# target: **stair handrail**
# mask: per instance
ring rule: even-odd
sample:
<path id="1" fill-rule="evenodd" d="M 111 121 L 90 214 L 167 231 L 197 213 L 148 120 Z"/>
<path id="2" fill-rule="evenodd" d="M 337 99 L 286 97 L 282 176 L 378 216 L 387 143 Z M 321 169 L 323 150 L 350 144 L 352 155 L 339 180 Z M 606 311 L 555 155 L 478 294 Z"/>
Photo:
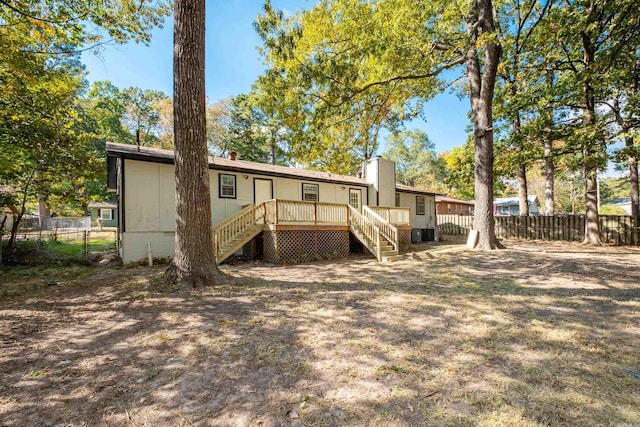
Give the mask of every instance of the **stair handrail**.
<path id="1" fill-rule="evenodd" d="M 214 253 L 217 260 L 222 255 L 221 248 L 240 234 L 245 231 L 250 227 L 256 225 L 261 216 L 263 219 L 265 214 L 264 203 L 256 204 L 253 203 L 246 206 L 241 210 L 230 217 L 212 227 L 214 242 Z"/>
<path id="2" fill-rule="evenodd" d="M 364 216 L 375 224 L 379 228 L 382 235 L 384 237 L 392 244 L 395 250 L 398 250 L 399 246 L 398 233 L 398 229 L 392 224 L 367 206 L 363 206 L 363 216 Z"/>
<path id="3" fill-rule="evenodd" d="M 379 228 L 371 221 L 351 206 L 348 204 L 349 214 L 349 224 L 352 231 L 356 231 L 362 234 L 363 239 L 355 233 L 354 233 L 370 251 L 374 254 L 378 261 L 382 261 L 381 252 L 381 233 Z"/>

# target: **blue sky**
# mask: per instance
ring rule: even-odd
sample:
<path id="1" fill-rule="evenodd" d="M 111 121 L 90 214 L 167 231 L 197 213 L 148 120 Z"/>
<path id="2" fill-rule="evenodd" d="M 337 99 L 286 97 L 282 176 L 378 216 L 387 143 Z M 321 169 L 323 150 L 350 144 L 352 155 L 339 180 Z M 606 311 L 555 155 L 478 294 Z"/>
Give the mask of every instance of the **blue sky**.
<path id="1" fill-rule="evenodd" d="M 209 99 L 213 101 L 247 92 L 253 82 L 265 69 L 256 48 L 261 43 L 252 25 L 258 13 L 262 10 L 263 0 L 227 0 L 223 1 L 207 1 L 206 88 Z M 135 86 L 145 89 L 161 90 L 168 95 L 172 95 L 172 52 L 173 34 L 172 17 L 170 17 L 163 28 L 154 30 L 151 44 L 147 46 L 133 43 L 117 46 L 107 46 L 99 57 L 87 52 L 82 56 L 87 68 L 89 81 L 109 80 L 120 88 Z M 467 113 L 469 109 L 468 99 L 459 100 L 456 96 L 446 93 L 438 96 L 427 104 L 424 111 L 426 120 L 416 119 L 406 127 L 423 129 L 435 144 L 439 153 L 463 144 L 466 139 Z M 314 2 L 302 0 L 272 0 L 273 6 L 290 14 L 300 9 L 310 7 Z"/>

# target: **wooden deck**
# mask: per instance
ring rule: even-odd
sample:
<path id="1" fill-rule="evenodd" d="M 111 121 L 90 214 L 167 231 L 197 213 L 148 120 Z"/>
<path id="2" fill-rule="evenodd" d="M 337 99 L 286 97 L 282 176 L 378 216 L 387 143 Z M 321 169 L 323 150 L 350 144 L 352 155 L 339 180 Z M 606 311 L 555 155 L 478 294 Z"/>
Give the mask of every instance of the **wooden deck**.
<path id="1" fill-rule="evenodd" d="M 410 226 L 410 212 L 408 208 L 383 207 L 374 207 L 364 206 L 361 212 L 345 204 L 295 201 L 289 200 L 274 199 L 249 205 L 231 217 L 213 227 L 216 262 L 220 263 L 264 230 L 349 230 L 381 261 L 398 255 L 400 238 L 398 228 Z"/>

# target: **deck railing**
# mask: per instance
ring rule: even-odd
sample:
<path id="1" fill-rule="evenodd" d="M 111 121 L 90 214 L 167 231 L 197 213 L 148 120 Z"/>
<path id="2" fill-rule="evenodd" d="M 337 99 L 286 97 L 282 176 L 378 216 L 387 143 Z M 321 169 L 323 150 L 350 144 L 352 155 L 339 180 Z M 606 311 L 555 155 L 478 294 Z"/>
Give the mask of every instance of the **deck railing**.
<path id="1" fill-rule="evenodd" d="M 214 226 L 213 231 L 214 246 L 216 258 L 222 256 L 221 248 L 231 241 L 240 234 L 264 220 L 265 212 L 265 205 L 261 203 L 257 205 L 250 204 L 226 220 Z"/>
<path id="2" fill-rule="evenodd" d="M 362 215 L 365 217 L 381 230 L 380 232 L 394 247 L 397 251 L 399 242 L 398 239 L 398 231 L 396 227 L 375 212 L 374 212 L 372 208 L 368 206 L 363 207 Z"/>
<path id="3" fill-rule="evenodd" d="M 381 234 L 380 230 L 373 222 L 369 221 L 366 217 L 350 206 L 348 206 L 349 214 L 349 224 L 354 234 L 358 233 L 362 236 L 358 236 L 362 242 L 376 257 L 380 261 L 382 261 L 380 247 L 381 249 Z"/>
<path id="4" fill-rule="evenodd" d="M 385 220 L 395 225 L 410 225 L 410 209 L 408 208 L 391 207 L 369 206 L 371 210 Z"/>
<path id="5" fill-rule="evenodd" d="M 265 218 L 268 224 L 338 225 L 348 225 L 348 214 L 347 205 L 332 203 L 297 201 L 275 199 L 264 202 L 266 215 Z"/>

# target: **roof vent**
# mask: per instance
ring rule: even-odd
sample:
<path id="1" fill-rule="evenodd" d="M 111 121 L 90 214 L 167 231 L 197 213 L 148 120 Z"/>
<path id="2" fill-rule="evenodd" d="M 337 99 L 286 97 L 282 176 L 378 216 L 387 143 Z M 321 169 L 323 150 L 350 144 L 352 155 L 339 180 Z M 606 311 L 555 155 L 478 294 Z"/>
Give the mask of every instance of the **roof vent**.
<path id="1" fill-rule="evenodd" d="M 235 151 L 230 151 L 228 156 L 230 160 L 235 161 L 237 157 L 237 152 Z"/>
<path id="2" fill-rule="evenodd" d="M 361 178 L 363 177 L 363 173 L 362 171 L 358 171 L 356 175 L 358 177 L 356 178 Z"/>

